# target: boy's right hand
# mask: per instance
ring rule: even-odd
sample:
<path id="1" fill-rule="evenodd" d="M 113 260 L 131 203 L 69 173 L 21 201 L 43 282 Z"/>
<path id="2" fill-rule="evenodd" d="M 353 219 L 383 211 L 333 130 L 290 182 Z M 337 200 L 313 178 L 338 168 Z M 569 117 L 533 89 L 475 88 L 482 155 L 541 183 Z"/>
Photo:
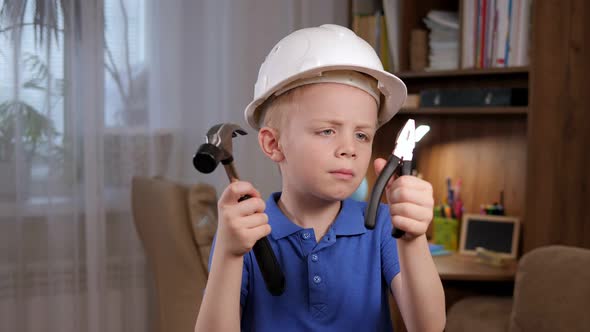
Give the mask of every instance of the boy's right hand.
<path id="1" fill-rule="evenodd" d="M 271 228 L 268 222 L 268 216 L 264 213 L 265 207 L 265 203 L 260 194 L 250 183 L 242 181 L 237 181 L 230 184 L 223 192 L 218 202 L 218 230 L 216 242 L 216 250 L 221 250 L 226 254 L 233 256 L 242 256 L 252 249 L 256 241 L 271 233 Z M 248 194 L 251 198 L 238 202 L 239 198 Z"/>

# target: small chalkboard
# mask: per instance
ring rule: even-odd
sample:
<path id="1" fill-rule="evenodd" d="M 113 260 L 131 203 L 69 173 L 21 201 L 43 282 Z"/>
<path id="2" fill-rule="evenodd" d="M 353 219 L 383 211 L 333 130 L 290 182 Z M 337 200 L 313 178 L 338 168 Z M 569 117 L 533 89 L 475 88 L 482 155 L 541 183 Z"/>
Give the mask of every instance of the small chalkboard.
<path id="1" fill-rule="evenodd" d="M 506 257 L 515 258 L 517 253 L 520 225 L 518 218 L 512 217 L 469 214 L 465 214 L 461 226 L 460 253 L 475 254 L 476 248 L 480 247 L 497 252 Z"/>

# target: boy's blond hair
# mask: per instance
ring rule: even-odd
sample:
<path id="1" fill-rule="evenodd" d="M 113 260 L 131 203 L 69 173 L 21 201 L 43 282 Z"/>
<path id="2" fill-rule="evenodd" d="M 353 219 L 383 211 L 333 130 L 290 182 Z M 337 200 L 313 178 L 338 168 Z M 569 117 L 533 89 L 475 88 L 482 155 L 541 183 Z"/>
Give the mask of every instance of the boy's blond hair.
<path id="1" fill-rule="evenodd" d="M 262 109 L 259 120 L 259 125 L 270 127 L 278 131 L 282 128 L 287 117 L 288 111 L 299 106 L 297 101 L 309 86 L 320 83 L 335 83 L 344 84 L 356 87 L 370 94 L 376 100 L 378 109 L 381 103 L 377 80 L 366 74 L 348 70 L 337 70 L 323 73 L 322 75 L 296 81 L 293 82 L 285 88 L 285 92 L 278 91 L 278 95 L 269 98 L 261 107 Z"/>
<path id="2" fill-rule="evenodd" d="M 307 84 L 303 86 L 297 87 L 269 100 L 261 113 L 261 125 L 272 128 L 280 132 L 287 120 L 288 114 L 299 107 L 298 101 L 304 92 L 305 89 L 309 87 Z"/>

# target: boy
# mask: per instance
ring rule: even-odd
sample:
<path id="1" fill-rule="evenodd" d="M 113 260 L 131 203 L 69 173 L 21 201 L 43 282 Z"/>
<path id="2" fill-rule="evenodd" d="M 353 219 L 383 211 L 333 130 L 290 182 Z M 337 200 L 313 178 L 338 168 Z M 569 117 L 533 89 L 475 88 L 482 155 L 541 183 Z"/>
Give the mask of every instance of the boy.
<path id="1" fill-rule="evenodd" d="M 265 203 L 252 185 L 246 182 L 234 182 L 225 189 L 218 202 L 219 218 L 215 247 L 211 256 L 209 279 L 195 328 L 199 331 L 330 331 L 374 331 L 391 330 L 387 292 L 392 291 L 409 331 L 442 331 L 445 323 L 444 293 L 427 245 L 425 232 L 432 218 L 433 198 L 430 184 L 413 176 L 403 176 L 390 183 L 387 190 L 388 205 L 380 205 L 375 230 L 365 229 L 363 215 L 366 204 L 347 199 L 357 188 L 365 175 L 371 156 L 373 138 L 378 127 L 392 118 L 406 98 L 406 88 L 398 78 L 384 71 L 378 57 L 370 46 L 348 29 L 333 24 L 303 29 L 288 35 L 274 47 L 261 66 L 255 89 L 255 98 L 246 109 L 246 120 L 258 132 L 259 144 L 264 153 L 279 166 L 282 178 L 282 192 L 273 194 Z M 267 291 L 251 249 L 257 240 L 267 236 L 285 274 L 286 288 L 281 296 L 273 296 Z M 391 235 L 392 225 L 407 232 L 397 242 Z M 385 160 L 377 159 L 374 166 L 377 173 L 384 167 Z M 253 198 L 238 203 L 239 198 L 247 194 Z"/>

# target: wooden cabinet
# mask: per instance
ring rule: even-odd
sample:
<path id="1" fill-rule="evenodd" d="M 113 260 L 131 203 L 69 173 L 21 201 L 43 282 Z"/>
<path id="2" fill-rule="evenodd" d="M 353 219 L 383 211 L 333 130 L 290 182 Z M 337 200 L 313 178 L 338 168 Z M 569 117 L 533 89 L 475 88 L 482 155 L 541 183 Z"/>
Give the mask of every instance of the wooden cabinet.
<path id="1" fill-rule="evenodd" d="M 535 0 L 532 14 L 534 30 L 531 41 L 533 49 L 530 74 L 530 113 L 528 119 L 527 151 L 524 241 L 523 246 L 524 252 L 549 244 L 560 244 L 590 248 L 590 93 L 588 81 L 590 74 L 590 20 L 590 2 L 583 0 Z"/>

